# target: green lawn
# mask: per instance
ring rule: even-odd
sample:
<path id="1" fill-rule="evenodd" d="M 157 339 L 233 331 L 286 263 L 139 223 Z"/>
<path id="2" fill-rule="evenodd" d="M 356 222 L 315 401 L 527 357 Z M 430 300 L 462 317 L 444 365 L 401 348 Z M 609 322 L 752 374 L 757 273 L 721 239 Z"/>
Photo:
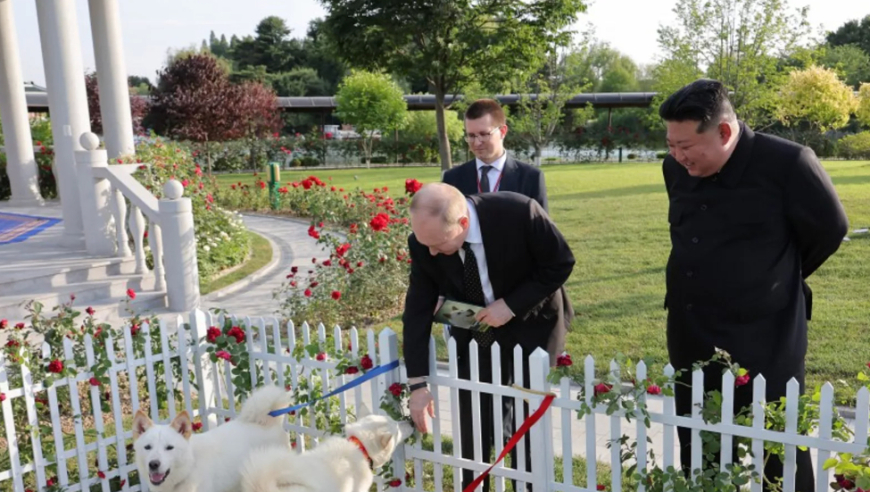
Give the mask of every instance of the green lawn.
<path id="1" fill-rule="evenodd" d="M 605 360 L 620 352 L 634 358 L 650 355 L 659 367 L 666 362 L 664 294 L 664 269 L 670 245 L 666 216 L 667 198 L 663 186 L 660 163 L 626 163 L 555 166 L 545 167 L 551 214 L 573 248 L 577 263 L 567 286 L 578 315 L 568 339 L 568 346 L 576 361 L 587 354 L 595 356 L 601 368 L 605 367 Z M 867 341 L 870 319 L 870 233 L 854 236 L 808 281 L 814 292 L 814 318 L 811 323 L 807 367 L 809 384 L 845 379 L 853 384 L 856 372 L 870 360 L 870 345 Z M 424 182 L 441 179 L 439 168 L 408 168 L 337 171 L 312 168 L 301 172 L 283 172 L 282 181 L 294 181 L 314 173 L 322 179 L 332 176 L 335 186 L 370 189 L 387 185 L 397 196 L 404 191 L 404 179 L 412 177 Z M 870 162 L 826 162 L 825 166 L 832 177 L 849 216 L 850 229 L 870 226 Z M 218 178 L 223 183 L 254 181 L 252 175 L 223 175 Z"/>

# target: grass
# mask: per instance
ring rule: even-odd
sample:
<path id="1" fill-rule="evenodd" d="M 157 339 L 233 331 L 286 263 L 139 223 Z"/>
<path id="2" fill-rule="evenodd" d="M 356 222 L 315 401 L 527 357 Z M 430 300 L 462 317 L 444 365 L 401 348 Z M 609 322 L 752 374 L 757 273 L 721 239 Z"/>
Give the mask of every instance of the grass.
<path id="1" fill-rule="evenodd" d="M 248 231 L 251 238 L 251 250 L 250 255 L 245 262 L 231 272 L 213 279 L 209 282 L 201 286 L 201 294 L 204 295 L 219 290 L 236 282 L 254 273 L 269 263 L 272 259 L 273 252 L 269 241 L 261 235 Z"/>
<path id="2" fill-rule="evenodd" d="M 651 357 L 656 371 L 667 363 L 665 332 L 666 311 L 662 307 L 665 291 L 665 267 L 670 248 L 667 218 L 668 202 L 659 163 L 605 164 L 544 166 L 551 215 L 571 246 L 577 262 L 566 287 L 578 314 L 566 343 L 576 360 L 588 354 L 595 356 L 601 370 L 617 352 L 633 358 Z M 870 346 L 867 342 L 870 306 L 870 233 L 854 236 L 807 281 L 815 293 L 813 319 L 810 323 L 807 362 L 807 383 L 810 388 L 825 381 L 847 380 L 854 385 L 855 375 L 870 359 Z M 315 174 L 323 179 L 330 176 L 337 187 L 369 189 L 386 186 L 396 195 L 403 194 L 406 177 L 426 182 L 440 180 L 440 168 L 357 169 L 320 171 L 313 169 L 283 173 L 282 180 L 289 182 Z M 851 229 L 870 226 L 870 162 L 824 162 L 848 214 Z M 250 175 L 222 175 L 217 178 L 223 183 L 242 182 L 252 183 L 256 178 Z M 400 320 L 395 318 L 389 323 L 400 331 Z"/>

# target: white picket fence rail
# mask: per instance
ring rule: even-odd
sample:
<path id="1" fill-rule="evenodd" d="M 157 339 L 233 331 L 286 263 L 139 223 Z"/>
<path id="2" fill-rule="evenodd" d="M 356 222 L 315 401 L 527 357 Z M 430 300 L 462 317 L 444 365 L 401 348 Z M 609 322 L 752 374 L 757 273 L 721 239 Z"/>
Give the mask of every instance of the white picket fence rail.
<path id="1" fill-rule="evenodd" d="M 69 391 L 69 401 L 59 401 L 58 390 L 88 382 L 93 375 L 88 371 L 55 382 L 47 388 L 34 380 L 26 366 L 13 376 L 5 359 L 0 360 L 0 394 L 6 446 L 0 455 L 0 479 L 0 490 L 25 491 L 25 480 L 32 490 L 45 490 L 46 481 L 52 479 L 61 490 L 111 492 L 124 482 L 123 490 L 147 490 L 147 486 L 131 483 L 137 472 L 133 460 L 131 422 L 133 413 L 145 404 L 155 422 L 167 422 L 184 409 L 203 424 L 203 432 L 236 416 L 237 390 L 227 361 L 210 362 L 204 337 L 209 326 L 223 326 L 224 318 L 193 310 L 187 322 L 179 315 L 172 326 L 163 319 L 157 327 L 144 326 L 144 349 L 137 352 L 129 329 L 125 329 L 120 351 L 108 344 L 110 384 L 105 394 L 95 385 L 81 391 Z M 572 386 L 567 378 L 556 388 L 548 383 L 549 357 L 541 350 L 531 355 L 529 389 L 558 394 L 551 408 L 525 438 L 532 444 L 531 470 L 525 470 L 524 442 L 517 446 L 519 467 L 515 470 L 500 464 L 492 470 L 496 492 L 505 490 L 505 479 L 532 484 L 535 490 L 575 492 L 596 490 L 600 479 L 595 462 L 600 420 L 605 418 L 609 439 L 619 439 L 630 425 L 637 437 L 637 469 L 646 469 L 647 436 L 652 432 L 636 414 L 627 425 L 624 411 L 607 416 L 601 404 L 593 408 L 594 417 L 575 418 L 582 403 L 572 396 Z M 736 435 L 752 439 L 753 454 L 761 458 L 764 440 L 786 444 L 786 470 L 794 470 L 797 446 L 806 446 L 819 452 L 815 467 L 817 490 L 826 490 L 832 474 L 820 466 L 833 452 L 865 453 L 870 417 L 870 392 L 864 387 L 858 392 L 853 441 L 845 442 L 832 439 L 833 389 L 829 383 L 822 388 L 820 428 L 816 437 L 797 433 L 797 382 L 789 383 L 785 433 L 765 429 L 763 403 L 764 377 L 754 378 L 754 419 L 751 427 L 735 425 L 728 404 L 733 399 L 734 377 L 728 372 L 723 377 L 724 410 L 720 424 L 705 424 L 697 406 L 691 418 L 675 416 L 673 397 L 662 397 L 662 412 L 649 411 L 652 426 L 661 426 L 663 443 L 662 469 L 678 464 L 674 456 L 675 426 L 691 427 L 693 443 L 692 469 L 701 462 L 700 431 L 722 433 L 722 463 L 730 462 L 730 444 Z M 497 384 L 480 383 L 474 369 L 470 381 L 457 378 L 456 345 L 448 339 L 449 374 L 439 373 L 433 348 L 429 359 L 431 392 L 436 396 L 431 451 L 419 442 L 398 448 L 392 464 L 403 484 L 395 490 L 462 490 L 460 467 L 481 472 L 490 466 L 477 446 L 474 460 L 463 460 L 460 452 L 458 393 L 461 388 L 473 392 L 472 421 L 480 422 L 480 393 L 494 394 L 494 417 L 499 420 L 501 398 L 514 398 L 517 409 L 525 399 L 534 413 L 544 396 Z M 318 360 L 307 355 L 297 360 L 292 355 L 297 345 L 328 341 L 326 327 L 283 325 L 273 318 L 230 318 L 244 327 L 252 381 L 297 387 L 301 376 L 316 368 L 325 393 L 357 376 L 335 373 L 336 360 Z M 335 350 L 355 357 L 367 353 L 375 365 L 388 363 L 400 356 L 396 334 L 389 329 L 365 331 L 364 341 L 357 329 L 342 330 L 336 327 L 331 332 Z M 393 382 L 405 382 L 402 367 L 337 397 L 342 424 L 363 404 L 377 411 L 381 397 Z M 328 431 L 320 427 L 313 413 L 288 417 L 284 427 L 295 436 L 297 450 L 315 442 Z M 623 472 L 618 444 L 610 448 L 611 490 L 622 491 Z M 596 381 L 594 360 L 590 357 L 585 360 L 585 402 L 591 405 Z M 571 456 L 588 456 L 585 483 L 575 476 Z M 703 372 L 693 374 L 693 400 L 702 401 Z M 106 427 L 100 401 L 105 396 L 110 400 L 112 423 Z M 66 364 L 75 364 L 72 342 L 65 340 L 63 358 Z M 46 406 L 50 414 L 50 433 L 32 431 L 39 428 Z M 88 336 L 84 344 L 88 368 L 94 363 L 94 348 Z M 576 426 L 585 430 L 585 442 L 572 442 L 572 431 Z M 647 369 L 642 362 L 636 368 L 636 380 L 646 380 Z M 785 492 L 794 491 L 793 473 L 786 473 Z M 406 485 L 403 471 L 407 465 L 415 479 L 412 486 Z M 443 454 L 447 435 L 453 437 L 452 454 Z M 518 346 L 514 351 L 515 366 L 520 369 L 523 354 Z M 496 455 L 501 451 L 502 431 L 496 426 Z M 159 347 L 154 347 L 149 332 L 159 328 Z M 144 378 L 143 389 L 133 383 L 122 389 L 122 382 Z M 59 357 L 43 347 L 43 363 Z M 13 407 L 21 413 L 22 400 L 27 413 L 15 421 Z M 471 344 L 472 368 L 476 367 L 477 347 Z M 499 364 L 493 366 L 494 381 L 501 381 Z M 492 346 L 492 360 L 499 361 L 499 345 Z M 555 455 L 566 457 L 557 470 Z M 522 385 L 522 370 L 518 370 L 514 380 Z M 10 388 L 10 379 L 22 382 L 18 387 Z M 751 491 L 761 491 L 761 484 L 752 483 Z M 25 455 L 20 447 L 28 445 L 33 451 Z M 56 452 L 48 441 L 63 444 Z M 522 412 L 517 412 L 517 428 L 521 424 Z M 446 406 L 438 395 L 447 393 Z M 91 411 L 83 413 L 85 399 Z M 37 408 L 36 401 L 48 403 Z"/>

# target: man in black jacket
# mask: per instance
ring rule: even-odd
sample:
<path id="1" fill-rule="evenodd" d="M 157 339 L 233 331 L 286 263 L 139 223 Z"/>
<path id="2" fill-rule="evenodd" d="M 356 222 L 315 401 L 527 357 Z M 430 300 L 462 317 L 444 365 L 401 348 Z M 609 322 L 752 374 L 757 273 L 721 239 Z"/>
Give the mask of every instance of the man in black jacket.
<path id="1" fill-rule="evenodd" d="M 670 362 L 677 369 L 686 369 L 684 383 L 690 384 L 692 363 L 712 357 L 716 347 L 724 350 L 753 377 L 761 373 L 766 379 L 767 402 L 784 396 L 788 380 L 796 378 L 803 393 L 808 321 L 811 313 L 811 291 L 805 282 L 838 248 L 847 231 L 847 219 L 831 181 L 811 149 L 783 139 L 753 131 L 737 118 L 725 87 L 717 81 L 699 80 L 674 93 L 660 106 L 660 115 L 667 125 L 667 141 L 670 152 L 662 167 L 670 203 L 668 216 L 672 245 L 666 276 L 667 339 Z M 809 451 L 798 451 L 797 491 L 815 491 Z M 676 385 L 676 405 L 678 414 L 691 414 L 691 388 Z M 722 366 L 715 365 L 705 371 L 705 392 L 721 388 Z M 678 428 L 683 468 L 690 467 L 690 431 Z M 735 412 L 752 404 L 751 384 L 735 390 Z M 773 481 L 782 476 L 782 464 L 772 456 L 764 474 Z"/>
<path id="2" fill-rule="evenodd" d="M 492 382 L 490 345 L 497 341 L 501 349 L 502 384 L 512 385 L 514 372 L 512 353 L 515 346 L 521 345 L 525 359 L 538 347 L 546 349 L 552 331 L 564 323 L 564 311 L 561 287 L 573 271 L 574 258 L 566 241 L 537 201 L 513 192 L 489 193 L 466 197 L 455 187 L 441 183 L 431 183 L 423 187 L 413 198 L 410 207 L 412 234 L 409 238 L 409 250 L 412 262 L 403 318 L 403 350 L 411 394 L 408 408 L 419 431 L 427 433 L 426 411 L 432 416 L 433 399 L 424 380 L 428 374 L 429 344 L 433 319 L 440 297 L 487 307 L 478 314 L 479 320 L 493 327 L 485 333 L 453 328 L 452 333 L 458 349 L 460 378 L 469 379 L 469 344 L 473 338 L 479 344 L 480 380 Z M 493 422 L 492 398 L 488 406 L 481 398 L 479 437 L 472 432 L 470 411 L 454 417 L 460 419 L 462 448 L 473 450 L 473 438 L 478 437 L 482 440 L 482 458 L 487 461 L 493 448 L 493 425 L 503 425 L 505 439 L 513 434 L 513 417 L 506 415 L 502 422 Z M 463 475 L 464 487 L 474 478 L 467 470 Z M 484 482 L 484 490 L 488 490 L 488 482 Z M 523 383 L 529 385 L 527 374 Z"/>
<path id="3" fill-rule="evenodd" d="M 444 172 L 442 181 L 456 187 L 465 195 L 502 191 L 513 191 L 533 198 L 548 212 L 548 207 L 546 186 L 544 176 L 540 169 L 515 159 L 507 153 L 504 147 L 504 140 L 508 131 L 505 114 L 497 101 L 490 99 L 481 99 L 471 104 L 465 112 L 465 139 L 476 158 Z"/>

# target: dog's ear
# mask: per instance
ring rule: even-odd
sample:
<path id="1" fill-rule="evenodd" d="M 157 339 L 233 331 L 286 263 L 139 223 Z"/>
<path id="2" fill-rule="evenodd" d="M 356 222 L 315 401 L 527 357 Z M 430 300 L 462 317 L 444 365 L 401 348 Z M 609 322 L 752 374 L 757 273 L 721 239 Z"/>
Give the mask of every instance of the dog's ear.
<path id="1" fill-rule="evenodd" d="M 188 414 L 186 410 L 177 415 L 170 425 L 174 429 L 186 439 L 189 439 L 192 433 L 192 423 Z"/>
<path id="2" fill-rule="evenodd" d="M 134 440 L 146 432 L 149 428 L 153 426 L 153 422 L 149 417 L 144 411 L 140 409 L 136 414 L 133 421 L 133 432 Z"/>
<path id="3" fill-rule="evenodd" d="M 378 441 L 380 444 L 382 450 L 390 450 L 393 446 L 393 441 L 396 437 L 394 433 L 387 429 L 383 429 L 378 432 Z"/>
<path id="4" fill-rule="evenodd" d="M 359 420 L 372 414 L 370 410 L 364 402 L 360 402 L 360 405 L 357 414 L 357 420 Z"/>

